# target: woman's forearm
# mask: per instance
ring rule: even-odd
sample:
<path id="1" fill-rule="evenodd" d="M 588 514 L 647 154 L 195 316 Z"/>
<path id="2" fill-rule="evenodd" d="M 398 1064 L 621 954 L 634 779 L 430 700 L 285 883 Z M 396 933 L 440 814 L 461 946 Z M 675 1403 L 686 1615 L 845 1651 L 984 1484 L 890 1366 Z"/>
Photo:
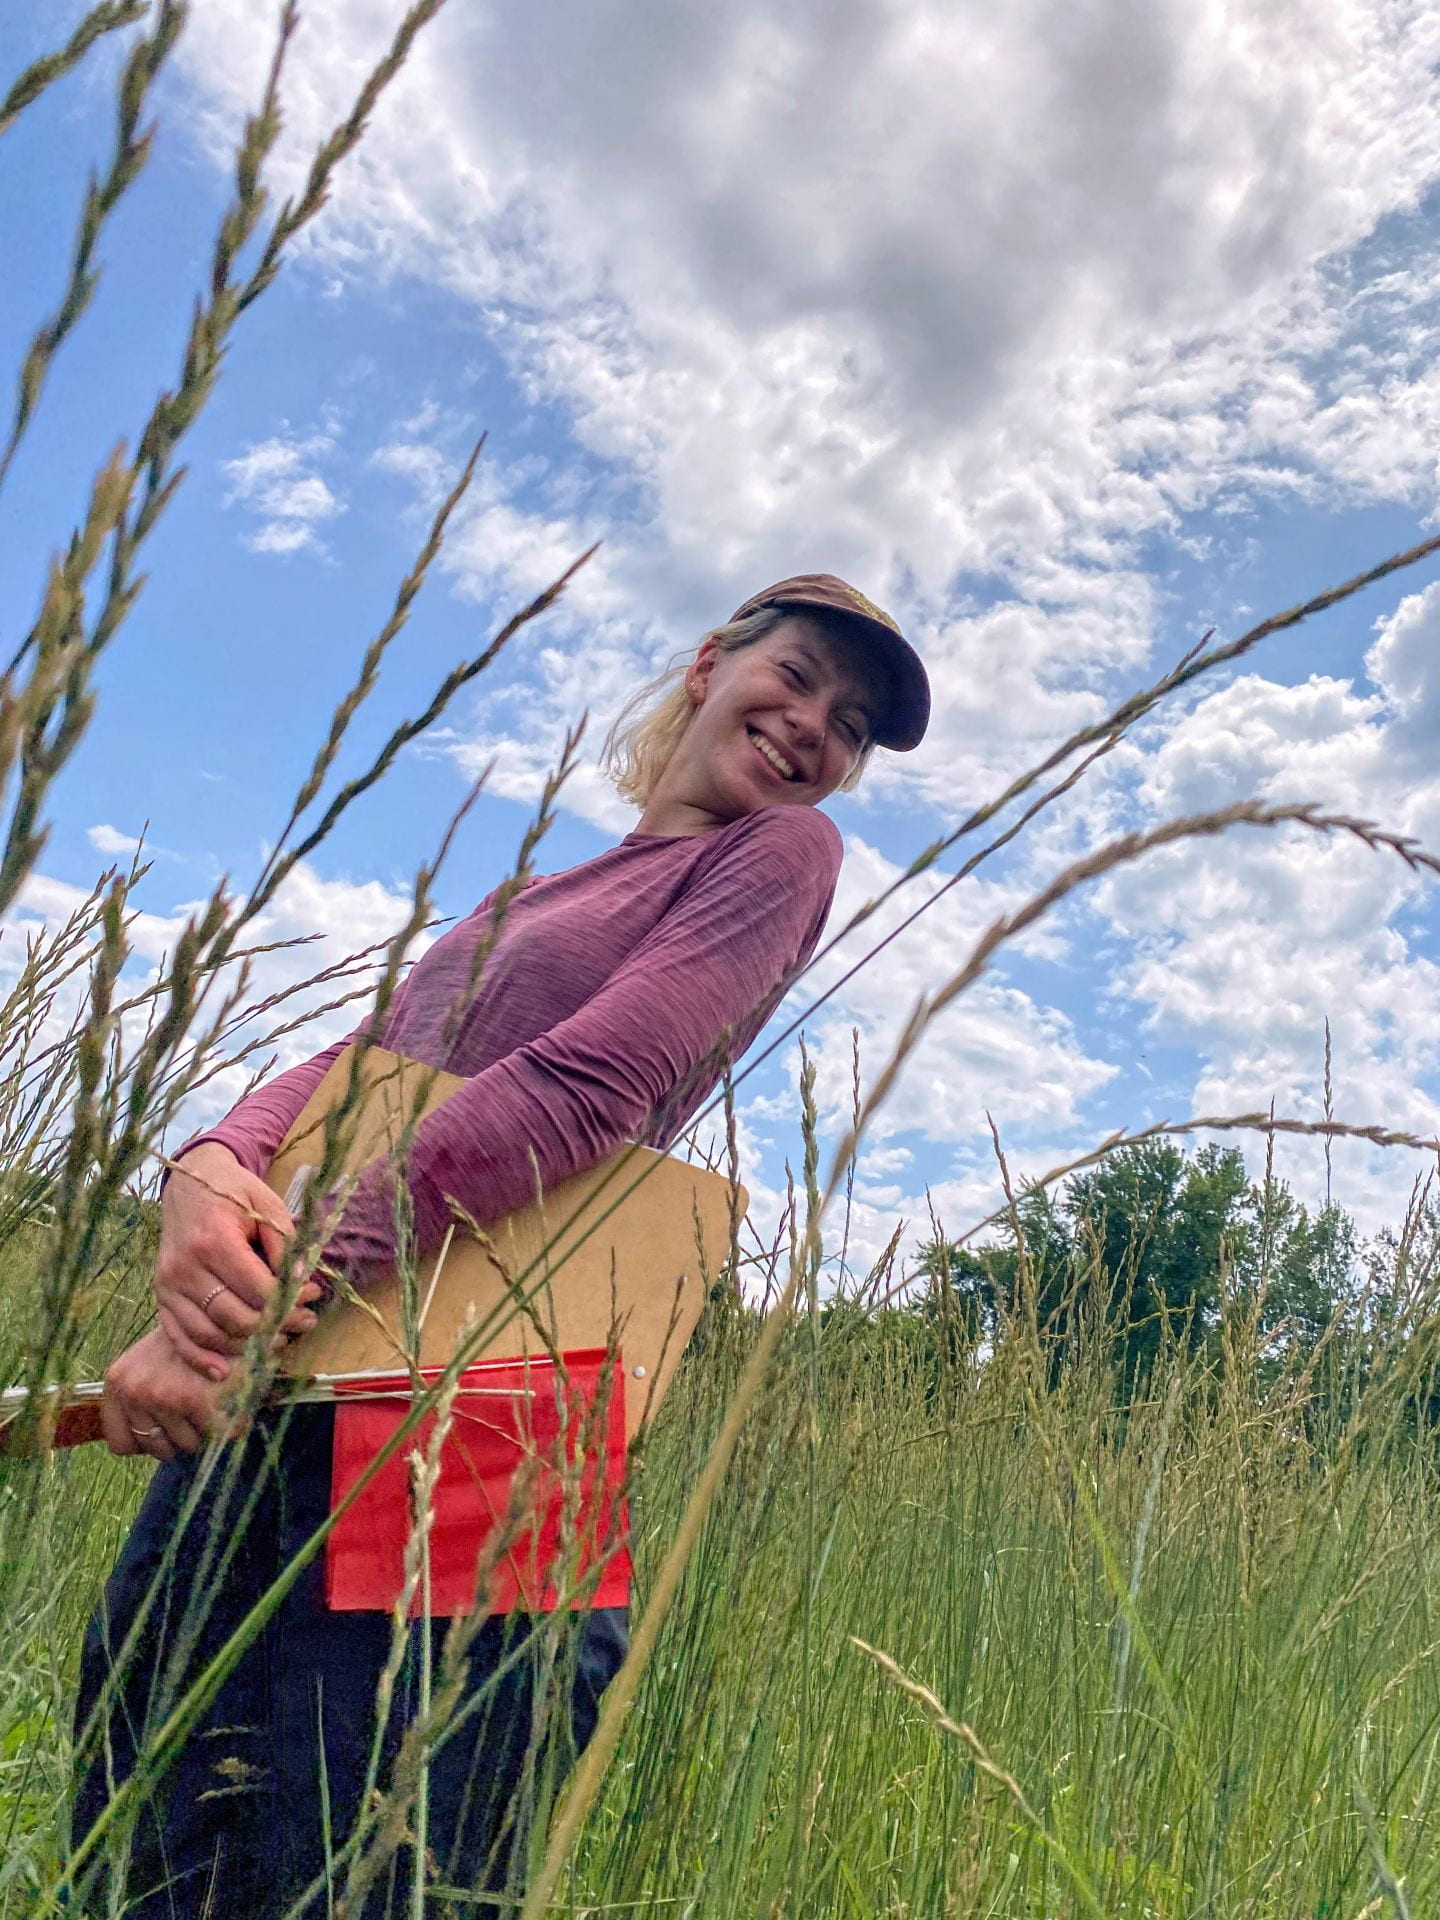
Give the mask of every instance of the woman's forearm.
<path id="1" fill-rule="evenodd" d="M 354 1033 L 261 1086 L 236 1105 L 217 1125 L 188 1140 L 173 1157 L 177 1160 L 207 1142 L 225 1146 L 248 1172 L 263 1178 L 277 1149 L 333 1062 L 355 1037 Z"/>

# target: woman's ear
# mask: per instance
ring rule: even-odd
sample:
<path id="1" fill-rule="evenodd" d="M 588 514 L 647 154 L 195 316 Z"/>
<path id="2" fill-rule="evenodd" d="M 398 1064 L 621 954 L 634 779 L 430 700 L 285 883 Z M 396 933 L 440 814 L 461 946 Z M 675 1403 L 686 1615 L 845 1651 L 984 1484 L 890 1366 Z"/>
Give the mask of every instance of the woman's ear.
<path id="1" fill-rule="evenodd" d="M 697 707 L 702 704 L 708 692 L 709 683 L 720 657 L 720 649 L 714 640 L 706 639 L 699 648 L 696 658 L 687 669 L 684 678 L 685 690 L 692 704 Z"/>

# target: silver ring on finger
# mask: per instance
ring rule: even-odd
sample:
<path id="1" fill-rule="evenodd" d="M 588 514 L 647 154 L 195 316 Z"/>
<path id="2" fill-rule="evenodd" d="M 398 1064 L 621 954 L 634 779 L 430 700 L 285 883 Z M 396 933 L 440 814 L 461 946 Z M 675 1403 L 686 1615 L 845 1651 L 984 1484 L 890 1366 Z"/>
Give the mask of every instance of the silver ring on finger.
<path id="1" fill-rule="evenodd" d="M 138 1439 L 152 1437 L 160 1434 L 163 1430 L 161 1426 L 155 1425 L 144 1429 L 130 1428 L 132 1435 Z"/>
<path id="2" fill-rule="evenodd" d="M 219 1295 L 227 1290 L 222 1282 L 212 1287 L 201 1303 L 201 1311 L 207 1313 L 212 1303 Z"/>

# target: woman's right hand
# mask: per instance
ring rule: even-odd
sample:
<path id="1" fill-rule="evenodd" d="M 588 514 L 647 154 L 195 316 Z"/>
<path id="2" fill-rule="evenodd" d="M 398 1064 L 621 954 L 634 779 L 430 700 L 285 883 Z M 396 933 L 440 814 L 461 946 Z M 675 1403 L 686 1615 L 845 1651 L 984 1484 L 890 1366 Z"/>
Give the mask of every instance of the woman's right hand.
<path id="1" fill-rule="evenodd" d="M 102 1433 L 111 1451 L 120 1456 L 145 1453 L 163 1462 L 173 1459 L 178 1452 L 197 1453 L 209 1434 L 224 1434 L 229 1423 L 222 1402 L 225 1389 L 187 1365 L 175 1353 L 162 1329 L 156 1327 L 134 1343 L 107 1368 L 101 1410 Z"/>
<path id="2" fill-rule="evenodd" d="M 279 1282 L 276 1273 L 285 1237 L 293 1230 L 293 1219 L 277 1195 L 218 1142 L 205 1142 L 175 1164 L 162 1196 L 162 1218 L 154 1281 L 160 1323 L 177 1355 L 216 1381 L 229 1373 L 229 1355 L 239 1352 L 256 1327 Z M 300 1290 L 299 1301 L 279 1331 L 300 1334 L 316 1324 L 307 1304 L 324 1290 L 309 1280 Z"/>

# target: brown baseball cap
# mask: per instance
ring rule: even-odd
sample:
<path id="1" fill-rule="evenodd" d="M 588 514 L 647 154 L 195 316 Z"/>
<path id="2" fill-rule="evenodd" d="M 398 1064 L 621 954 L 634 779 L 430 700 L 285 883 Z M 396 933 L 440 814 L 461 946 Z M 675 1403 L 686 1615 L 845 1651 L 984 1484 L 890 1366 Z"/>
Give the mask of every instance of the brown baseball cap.
<path id="1" fill-rule="evenodd" d="M 894 750 L 907 751 L 919 745 L 927 728 L 930 711 L 930 690 L 926 671 L 918 655 L 902 635 L 895 620 L 854 587 L 829 573 L 794 576 L 751 596 L 731 617 L 734 622 L 770 606 L 843 615 L 855 636 L 873 645 L 889 670 L 889 698 L 884 711 L 875 715 L 874 743 Z"/>

